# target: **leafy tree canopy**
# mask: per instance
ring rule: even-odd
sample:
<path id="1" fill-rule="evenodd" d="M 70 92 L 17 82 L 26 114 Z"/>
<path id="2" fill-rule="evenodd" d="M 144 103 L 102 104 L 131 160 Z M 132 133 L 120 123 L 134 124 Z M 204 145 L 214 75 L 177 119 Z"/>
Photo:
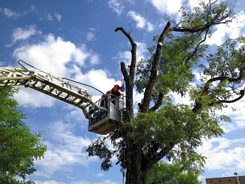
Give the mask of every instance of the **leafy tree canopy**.
<path id="1" fill-rule="evenodd" d="M 0 183 L 10 184 L 21 183 L 33 183 L 30 181 L 26 181 L 26 176 L 31 174 L 35 172 L 34 161 L 42 158 L 46 148 L 40 141 L 40 134 L 31 135 L 30 131 L 26 125 L 21 121 L 24 119 L 24 115 L 17 109 L 17 102 L 12 98 L 14 93 L 16 92 L 16 89 L 7 87 L 1 87 L 0 90 L 0 164 Z"/>
<path id="2" fill-rule="evenodd" d="M 147 172 L 159 161 L 164 158 L 181 164 L 187 170 L 196 169 L 200 170 L 204 167 L 205 159 L 203 156 L 196 152 L 196 148 L 202 144 L 202 140 L 222 135 L 223 132 L 219 125 L 219 121 L 230 121 L 229 117 L 217 114 L 217 110 L 221 110 L 226 107 L 228 103 L 233 103 L 244 97 L 245 52 L 245 39 L 242 37 L 235 39 L 229 39 L 223 44 L 214 48 L 210 49 L 209 45 L 205 44 L 206 39 L 211 36 L 214 31 L 214 27 L 223 24 L 227 24 L 233 20 L 235 16 L 233 9 L 234 1 L 230 0 L 222 1 L 210 1 L 206 3 L 202 0 L 199 7 L 192 10 L 181 8 L 181 16 L 177 22 L 167 21 L 166 25 L 160 35 L 154 37 L 155 45 L 149 49 L 150 57 L 136 62 L 137 50 L 137 45 L 130 34 L 121 27 L 117 27 L 115 31 L 120 32 L 127 38 L 131 45 L 131 63 L 128 69 L 123 61 L 121 64 L 121 70 L 124 77 L 126 88 L 126 109 L 123 115 L 123 120 L 118 129 L 107 136 L 96 141 L 87 149 L 90 156 L 98 155 L 102 160 L 102 169 L 107 170 L 112 166 L 111 159 L 114 154 L 118 158 L 118 162 L 126 172 L 126 184 L 141 184 L 146 183 Z M 138 111 L 136 116 L 133 111 L 133 90 L 135 87 L 138 92 L 143 94 L 142 100 L 138 105 Z M 172 101 L 171 96 L 174 92 L 183 96 L 189 96 L 191 104 L 187 105 Z M 109 145 L 108 142 L 114 146 Z"/>
<path id="3" fill-rule="evenodd" d="M 161 162 L 162 163 L 156 164 L 149 170 L 147 184 L 196 184 L 200 183 L 198 180 L 198 175 L 199 171 L 195 170 L 187 170 L 189 171 L 184 170 L 181 164 L 176 163 L 172 164 L 165 163 Z"/>

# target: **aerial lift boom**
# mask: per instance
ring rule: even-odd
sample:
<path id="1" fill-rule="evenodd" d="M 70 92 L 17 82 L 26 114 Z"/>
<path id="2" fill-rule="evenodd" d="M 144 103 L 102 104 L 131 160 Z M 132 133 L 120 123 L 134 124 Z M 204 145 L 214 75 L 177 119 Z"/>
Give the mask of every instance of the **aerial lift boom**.
<path id="1" fill-rule="evenodd" d="M 91 131 L 100 134 L 106 134 L 116 128 L 121 119 L 121 114 L 119 108 L 121 103 L 119 99 L 114 98 L 111 94 L 105 95 L 99 100 L 95 102 L 92 101 L 92 97 L 85 88 L 84 88 L 75 81 L 65 78 L 57 77 L 51 74 L 38 69 L 31 65 L 19 59 L 18 63 L 22 66 L 21 68 L 9 67 L 0 67 L 0 86 L 22 86 L 29 87 L 33 89 L 58 99 L 82 109 L 85 116 L 89 121 L 89 131 Z M 101 106 L 103 100 L 103 106 Z"/>

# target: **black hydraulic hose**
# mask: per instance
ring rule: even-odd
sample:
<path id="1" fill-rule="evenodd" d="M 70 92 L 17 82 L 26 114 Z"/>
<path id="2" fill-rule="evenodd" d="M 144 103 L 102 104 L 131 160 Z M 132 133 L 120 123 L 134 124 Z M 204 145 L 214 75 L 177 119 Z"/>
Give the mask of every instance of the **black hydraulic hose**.
<path id="1" fill-rule="evenodd" d="M 91 88 L 96 90 L 102 94 L 105 95 L 105 93 L 104 93 L 100 90 L 90 85 L 76 81 L 68 78 L 63 78 L 61 79 L 69 80 L 69 81 L 77 83 Z"/>
<path id="2" fill-rule="evenodd" d="M 38 68 L 36 68 L 32 65 L 31 65 L 24 61 L 20 59 L 17 61 L 19 65 L 23 67 L 25 69 L 29 71 L 22 63 L 24 63 L 24 64 L 29 66 L 35 69 L 36 69 Z M 39 70 L 40 69 L 38 69 L 38 70 Z"/>

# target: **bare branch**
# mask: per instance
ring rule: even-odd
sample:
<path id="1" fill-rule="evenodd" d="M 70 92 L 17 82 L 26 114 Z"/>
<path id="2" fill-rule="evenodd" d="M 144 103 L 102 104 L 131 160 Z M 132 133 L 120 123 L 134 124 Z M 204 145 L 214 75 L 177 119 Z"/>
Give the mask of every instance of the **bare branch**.
<path id="1" fill-rule="evenodd" d="M 130 43 L 132 48 L 131 51 L 131 57 L 130 72 L 130 83 L 133 84 L 134 82 L 135 73 L 136 57 L 137 45 L 134 41 L 130 34 L 129 33 L 125 31 L 123 27 L 117 27 L 115 30 L 115 32 L 121 31 L 128 39 Z"/>
<path id="2" fill-rule="evenodd" d="M 208 29 L 212 26 L 221 24 L 225 24 L 232 21 L 233 20 L 224 20 L 226 21 L 216 22 L 211 22 L 207 24 L 202 26 L 203 27 L 196 28 L 198 27 L 191 28 L 187 28 L 175 27 L 171 28 L 171 31 L 180 32 L 186 32 L 193 33 L 200 32 L 204 31 Z"/>
<path id="3" fill-rule="evenodd" d="M 213 102 L 209 104 L 211 106 L 215 104 L 228 103 L 233 103 L 243 98 L 244 96 L 244 92 L 245 90 L 240 90 L 240 96 L 234 99 L 230 100 L 220 100 Z"/>
<path id="4" fill-rule="evenodd" d="M 145 92 L 144 93 L 144 97 L 140 106 L 141 107 L 140 111 L 143 112 L 148 112 L 149 108 L 149 106 L 151 98 L 153 87 L 155 84 L 157 77 L 157 70 L 159 66 L 160 58 L 162 52 L 163 42 L 165 37 L 166 37 L 170 30 L 170 22 L 168 22 L 165 27 L 160 36 L 158 40 L 157 47 L 152 61 L 152 65 L 150 75 L 149 80 L 146 86 Z"/>
<path id="5" fill-rule="evenodd" d="M 121 31 L 128 39 L 129 40 L 132 47 L 133 47 L 134 43 L 135 44 L 132 38 L 129 33 L 126 32 L 123 27 L 117 27 L 115 30 L 115 32 Z"/>
<path id="6" fill-rule="evenodd" d="M 136 56 L 137 49 L 137 45 L 134 41 L 130 34 L 123 29 L 125 28 L 119 27 L 118 26 L 115 30 L 115 32 L 121 31 L 128 39 L 130 43 L 132 48 L 131 51 L 131 61 L 129 74 L 128 74 L 126 69 L 125 64 L 121 63 L 121 70 L 125 78 L 126 84 L 126 108 L 128 109 L 131 119 L 133 116 L 133 89 L 135 74 L 136 59 L 137 55 Z M 127 82 L 126 80 L 127 78 Z"/>
<path id="7" fill-rule="evenodd" d="M 129 76 L 124 62 L 121 62 L 121 71 L 123 75 L 125 82 L 127 83 L 128 80 L 129 82 Z"/>
<path id="8" fill-rule="evenodd" d="M 210 83 L 217 81 L 221 81 L 228 80 L 230 82 L 236 82 L 242 79 L 243 76 L 242 71 L 241 71 L 239 76 L 237 78 L 233 78 L 225 76 L 221 76 L 212 78 L 207 81 L 204 88 L 209 88 L 207 87 L 211 84 Z"/>

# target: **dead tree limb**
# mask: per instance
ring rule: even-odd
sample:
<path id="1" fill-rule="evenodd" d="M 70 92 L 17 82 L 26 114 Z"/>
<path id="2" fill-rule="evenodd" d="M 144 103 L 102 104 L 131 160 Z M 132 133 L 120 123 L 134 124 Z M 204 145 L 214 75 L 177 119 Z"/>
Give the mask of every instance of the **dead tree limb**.
<path id="1" fill-rule="evenodd" d="M 128 114 L 128 120 L 132 118 L 133 118 L 133 91 L 135 76 L 135 70 L 137 55 L 137 45 L 129 33 L 125 31 L 123 27 L 118 27 L 115 29 L 115 33 L 116 32 L 120 31 L 121 32 L 126 36 L 129 41 L 131 45 L 131 57 L 130 68 L 129 73 L 128 73 L 124 62 L 121 62 L 121 69 L 126 85 L 126 107 Z"/>
<path id="2" fill-rule="evenodd" d="M 160 58 L 162 53 L 163 42 L 165 38 L 168 34 L 170 30 L 170 22 L 168 22 L 165 27 L 160 36 L 158 40 L 157 47 L 153 57 L 151 69 L 149 80 L 146 86 L 143 99 L 140 105 L 140 112 L 148 112 L 151 99 L 153 88 L 156 82 L 157 78 L 157 71 L 159 67 Z"/>

